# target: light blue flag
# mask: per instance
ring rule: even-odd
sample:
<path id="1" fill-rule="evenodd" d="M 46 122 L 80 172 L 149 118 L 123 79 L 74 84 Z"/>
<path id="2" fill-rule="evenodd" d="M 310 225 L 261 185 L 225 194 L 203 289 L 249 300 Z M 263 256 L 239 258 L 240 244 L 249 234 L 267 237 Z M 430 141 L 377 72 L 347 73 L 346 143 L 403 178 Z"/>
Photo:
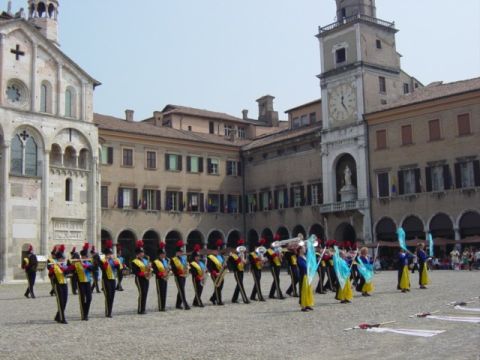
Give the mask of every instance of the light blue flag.
<path id="1" fill-rule="evenodd" d="M 434 256 L 434 245 L 433 238 L 431 234 L 432 233 L 428 233 L 427 237 L 429 244 L 429 256 L 432 257 Z"/>
<path id="2" fill-rule="evenodd" d="M 307 239 L 306 244 L 307 248 L 306 249 L 307 275 L 309 284 L 311 284 L 313 281 L 319 265 L 316 260 L 316 254 L 314 246 L 314 243 L 316 239 L 315 235 L 312 235 Z"/>
<path id="3" fill-rule="evenodd" d="M 368 263 L 364 263 L 360 257 L 357 257 L 357 269 L 361 275 L 365 280 L 366 283 L 370 283 L 374 275 L 373 265 Z"/>
<path id="4" fill-rule="evenodd" d="M 340 256 L 339 250 L 337 246 L 334 247 L 335 251 L 333 257 L 334 269 L 341 289 L 343 289 L 344 288 L 346 283 L 350 276 L 351 271 L 349 266 L 347 262 L 343 259 Z"/>
<path id="5" fill-rule="evenodd" d="M 400 248 L 408 252 L 408 250 L 406 246 L 406 234 L 403 228 L 401 227 L 400 226 L 397 230 L 397 235 L 399 243 Z"/>

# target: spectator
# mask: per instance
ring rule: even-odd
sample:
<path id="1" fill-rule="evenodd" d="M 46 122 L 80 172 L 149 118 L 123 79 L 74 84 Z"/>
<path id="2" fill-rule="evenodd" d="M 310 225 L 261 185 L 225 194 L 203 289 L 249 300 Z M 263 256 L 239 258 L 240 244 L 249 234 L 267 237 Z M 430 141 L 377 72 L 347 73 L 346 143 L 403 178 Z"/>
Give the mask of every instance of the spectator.
<path id="1" fill-rule="evenodd" d="M 458 269 L 460 258 L 460 254 L 457 248 L 454 248 L 450 253 L 451 262 L 451 266 L 453 270 L 454 270 Z"/>

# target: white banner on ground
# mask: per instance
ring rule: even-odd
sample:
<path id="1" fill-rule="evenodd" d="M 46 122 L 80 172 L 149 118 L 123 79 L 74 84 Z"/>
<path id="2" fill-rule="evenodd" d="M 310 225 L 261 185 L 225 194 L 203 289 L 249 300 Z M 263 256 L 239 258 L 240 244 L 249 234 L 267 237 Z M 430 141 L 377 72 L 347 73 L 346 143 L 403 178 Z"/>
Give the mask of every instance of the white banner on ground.
<path id="1" fill-rule="evenodd" d="M 466 317 L 450 316 L 434 315 L 430 315 L 425 318 L 447 321 L 461 322 L 476 323 L 480 323 L 480 317 Z"/>
<path id="2" fill-rule="evenodd" d="M 429 330 L 407 329 L 399 329 L 387 328 L 383 328 L 379 327 L 381 328 L 371 328 L 366 330 L 370 332 L 381 333 L 393 333 L 412 336 L 425 337 L 432 337 L 442 333 L 446 331 L 444 330 Z"/>
<path id="3" fill-rule="evenodd" d="M 454 309 L 458 310 L 474 312 L 480 312 L 480 308 L 470 308 L 462 306 L 455 306 Z"/>

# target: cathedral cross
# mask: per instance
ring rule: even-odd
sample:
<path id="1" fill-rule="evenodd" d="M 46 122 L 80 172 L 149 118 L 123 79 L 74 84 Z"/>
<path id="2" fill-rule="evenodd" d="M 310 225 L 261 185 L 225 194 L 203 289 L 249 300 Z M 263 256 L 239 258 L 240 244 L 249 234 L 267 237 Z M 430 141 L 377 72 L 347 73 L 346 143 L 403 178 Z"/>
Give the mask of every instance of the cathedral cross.
<path id="1" fill-rule="evenodd" d="M 23 132 L 18 135 L 21 137 L 23 141 L 27 141 L 26 140 L 29 136 L 27 132 L 25 131 L 27 130 L 23 130 Z"/>
<path id="2" fill-rule="evenodd" d="M 11 49 L 11 53 L 16 55 L 16 60 L 20 60 L 20 56 L 24 56 L 25 54 L 25 52 L 24 51 L 20 51 L 20 45 L 17 44 L 15 49 Z"/>

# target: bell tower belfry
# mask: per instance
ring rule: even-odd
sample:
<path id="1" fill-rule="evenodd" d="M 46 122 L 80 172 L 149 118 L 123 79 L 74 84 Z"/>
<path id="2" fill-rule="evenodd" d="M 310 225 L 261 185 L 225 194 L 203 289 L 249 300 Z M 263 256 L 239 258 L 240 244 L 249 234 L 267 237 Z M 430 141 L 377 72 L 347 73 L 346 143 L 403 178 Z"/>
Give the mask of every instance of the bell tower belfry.
<path id="1" fill-rule="evenodd" d="M 352 16 L 363 15 L 371 17 L 376 18 L 376 13 L 375 0 L 336 0 L 337 10 L 337 21 L 341 21 L 342 19 L 347 18 Z"/>
<path id="2" fill-rule="evenodd" d="M 28 20 L 34 25 L 40 28 L 41 33 L 48 39 L 54 43 L 54 44 L 59 45 L 58 38 L 58 16 L 59 0 L 28 0 Z"/>

